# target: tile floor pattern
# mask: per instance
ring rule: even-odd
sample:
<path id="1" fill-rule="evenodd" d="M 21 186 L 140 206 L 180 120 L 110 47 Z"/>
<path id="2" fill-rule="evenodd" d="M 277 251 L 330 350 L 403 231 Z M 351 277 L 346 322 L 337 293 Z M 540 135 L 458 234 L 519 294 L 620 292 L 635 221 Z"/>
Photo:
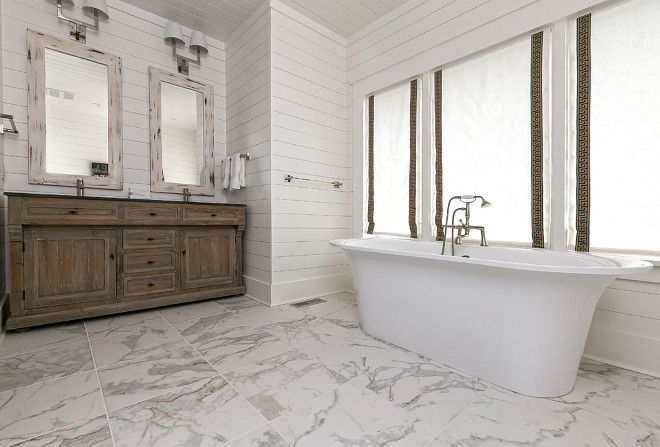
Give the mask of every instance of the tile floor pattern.
<path id="1" fill-rule="evenodd" d="M 22 333 L 10 333 L 0 353 L 0 446 L 108 446 L 212 446 L 245 447 L 409 446 L 414 447 L 524 446 L 660 447 L 660 379 L 584 359 L 573 392 L 558 399 L 535 399 L 507 391 L 366 335 L 360 330 L 355 295 L 344 293 L 323 297 L 327 302 L 299 309 L 288 306 L 270 308 L 242 296 L 38 328 Z"/>

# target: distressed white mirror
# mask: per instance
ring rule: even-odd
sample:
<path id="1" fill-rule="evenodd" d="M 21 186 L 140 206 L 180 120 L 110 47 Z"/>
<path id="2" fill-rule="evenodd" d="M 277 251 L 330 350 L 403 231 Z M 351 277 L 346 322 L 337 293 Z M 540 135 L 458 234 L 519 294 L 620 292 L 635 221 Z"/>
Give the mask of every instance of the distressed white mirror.
<path id="1" fill-rule="evenodd" d="M 84 180 L 85 187 L 115 189 L 122 189 L 122 96 L 121 59 L 73 42 L 59 39 L 29 30 L 28 35 L 28 68 L 29 172 L 29 183 L 68 186 L 75 186 L 78 178 Z"/>
<path id="2" fill-rule="evenodd" d="M 151 190 L 157 192 L 182 192 L 186 187 L 191 194 L 214 195 L 214 187 L 215 183 L 214 172 L 213 90 L 212 86 L 206 85 L 182 76 L 161 71 L 152 67 L 149 71 L 150 83 L 150 117 L 151 139 Z"/>

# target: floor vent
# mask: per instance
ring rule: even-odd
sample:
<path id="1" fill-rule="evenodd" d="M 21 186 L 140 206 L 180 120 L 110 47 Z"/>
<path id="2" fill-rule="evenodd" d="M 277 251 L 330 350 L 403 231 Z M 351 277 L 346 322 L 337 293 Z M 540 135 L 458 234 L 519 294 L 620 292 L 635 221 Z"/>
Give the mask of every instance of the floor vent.
<path id="1" fill-rule="evenodd" d="M 292 307 L 294 307 L 298 308 L 305 307 L 317 304 L 326 302 L 325 300 L 317 298 L 291 304 Z"/>

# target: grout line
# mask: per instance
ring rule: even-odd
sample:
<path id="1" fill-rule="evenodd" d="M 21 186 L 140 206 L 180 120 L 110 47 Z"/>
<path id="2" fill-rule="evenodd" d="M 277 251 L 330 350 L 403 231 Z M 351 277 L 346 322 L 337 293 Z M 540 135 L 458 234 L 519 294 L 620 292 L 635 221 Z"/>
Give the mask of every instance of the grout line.
<path id="1" fill-rule="evenodd" d="M 101 395 L 102 400 L 105 411 L 106 418 L 113 446 L 117 446 L 114 437 L 114 436 L 110 422 L 108 408 L 105 399 L 104 393 L 101 384 L 100 378 L 93 351 L 92 352 L 91 342 L 87 328 L 86 324 L 83 320 L 83 325 L 87 338 L 94 368 L 99 386 L 99 391 Z"/>

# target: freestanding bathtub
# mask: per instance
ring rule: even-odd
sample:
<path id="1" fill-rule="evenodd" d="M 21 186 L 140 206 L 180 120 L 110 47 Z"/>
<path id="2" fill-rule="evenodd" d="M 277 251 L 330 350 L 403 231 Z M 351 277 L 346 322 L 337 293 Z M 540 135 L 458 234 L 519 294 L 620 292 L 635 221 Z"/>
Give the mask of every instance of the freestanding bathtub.
<path id="1" fill-rule="evenodd" d="M 332 245 L 343 248 L 349 258 L 354 279 L 362 328 L 366 333 L 507 389 L 531 396 L 552 397 L 567 394 L 572 390 L 595 307 L 603 291 L 615 277 L 648 272 L 653 265 L 643 261 L 586 254 L 550 252 L 546 250 L 502 247 L 456 246 L 456 256 L 441 255 L 441 243 L 379 237 L 330 241 Z"/>

